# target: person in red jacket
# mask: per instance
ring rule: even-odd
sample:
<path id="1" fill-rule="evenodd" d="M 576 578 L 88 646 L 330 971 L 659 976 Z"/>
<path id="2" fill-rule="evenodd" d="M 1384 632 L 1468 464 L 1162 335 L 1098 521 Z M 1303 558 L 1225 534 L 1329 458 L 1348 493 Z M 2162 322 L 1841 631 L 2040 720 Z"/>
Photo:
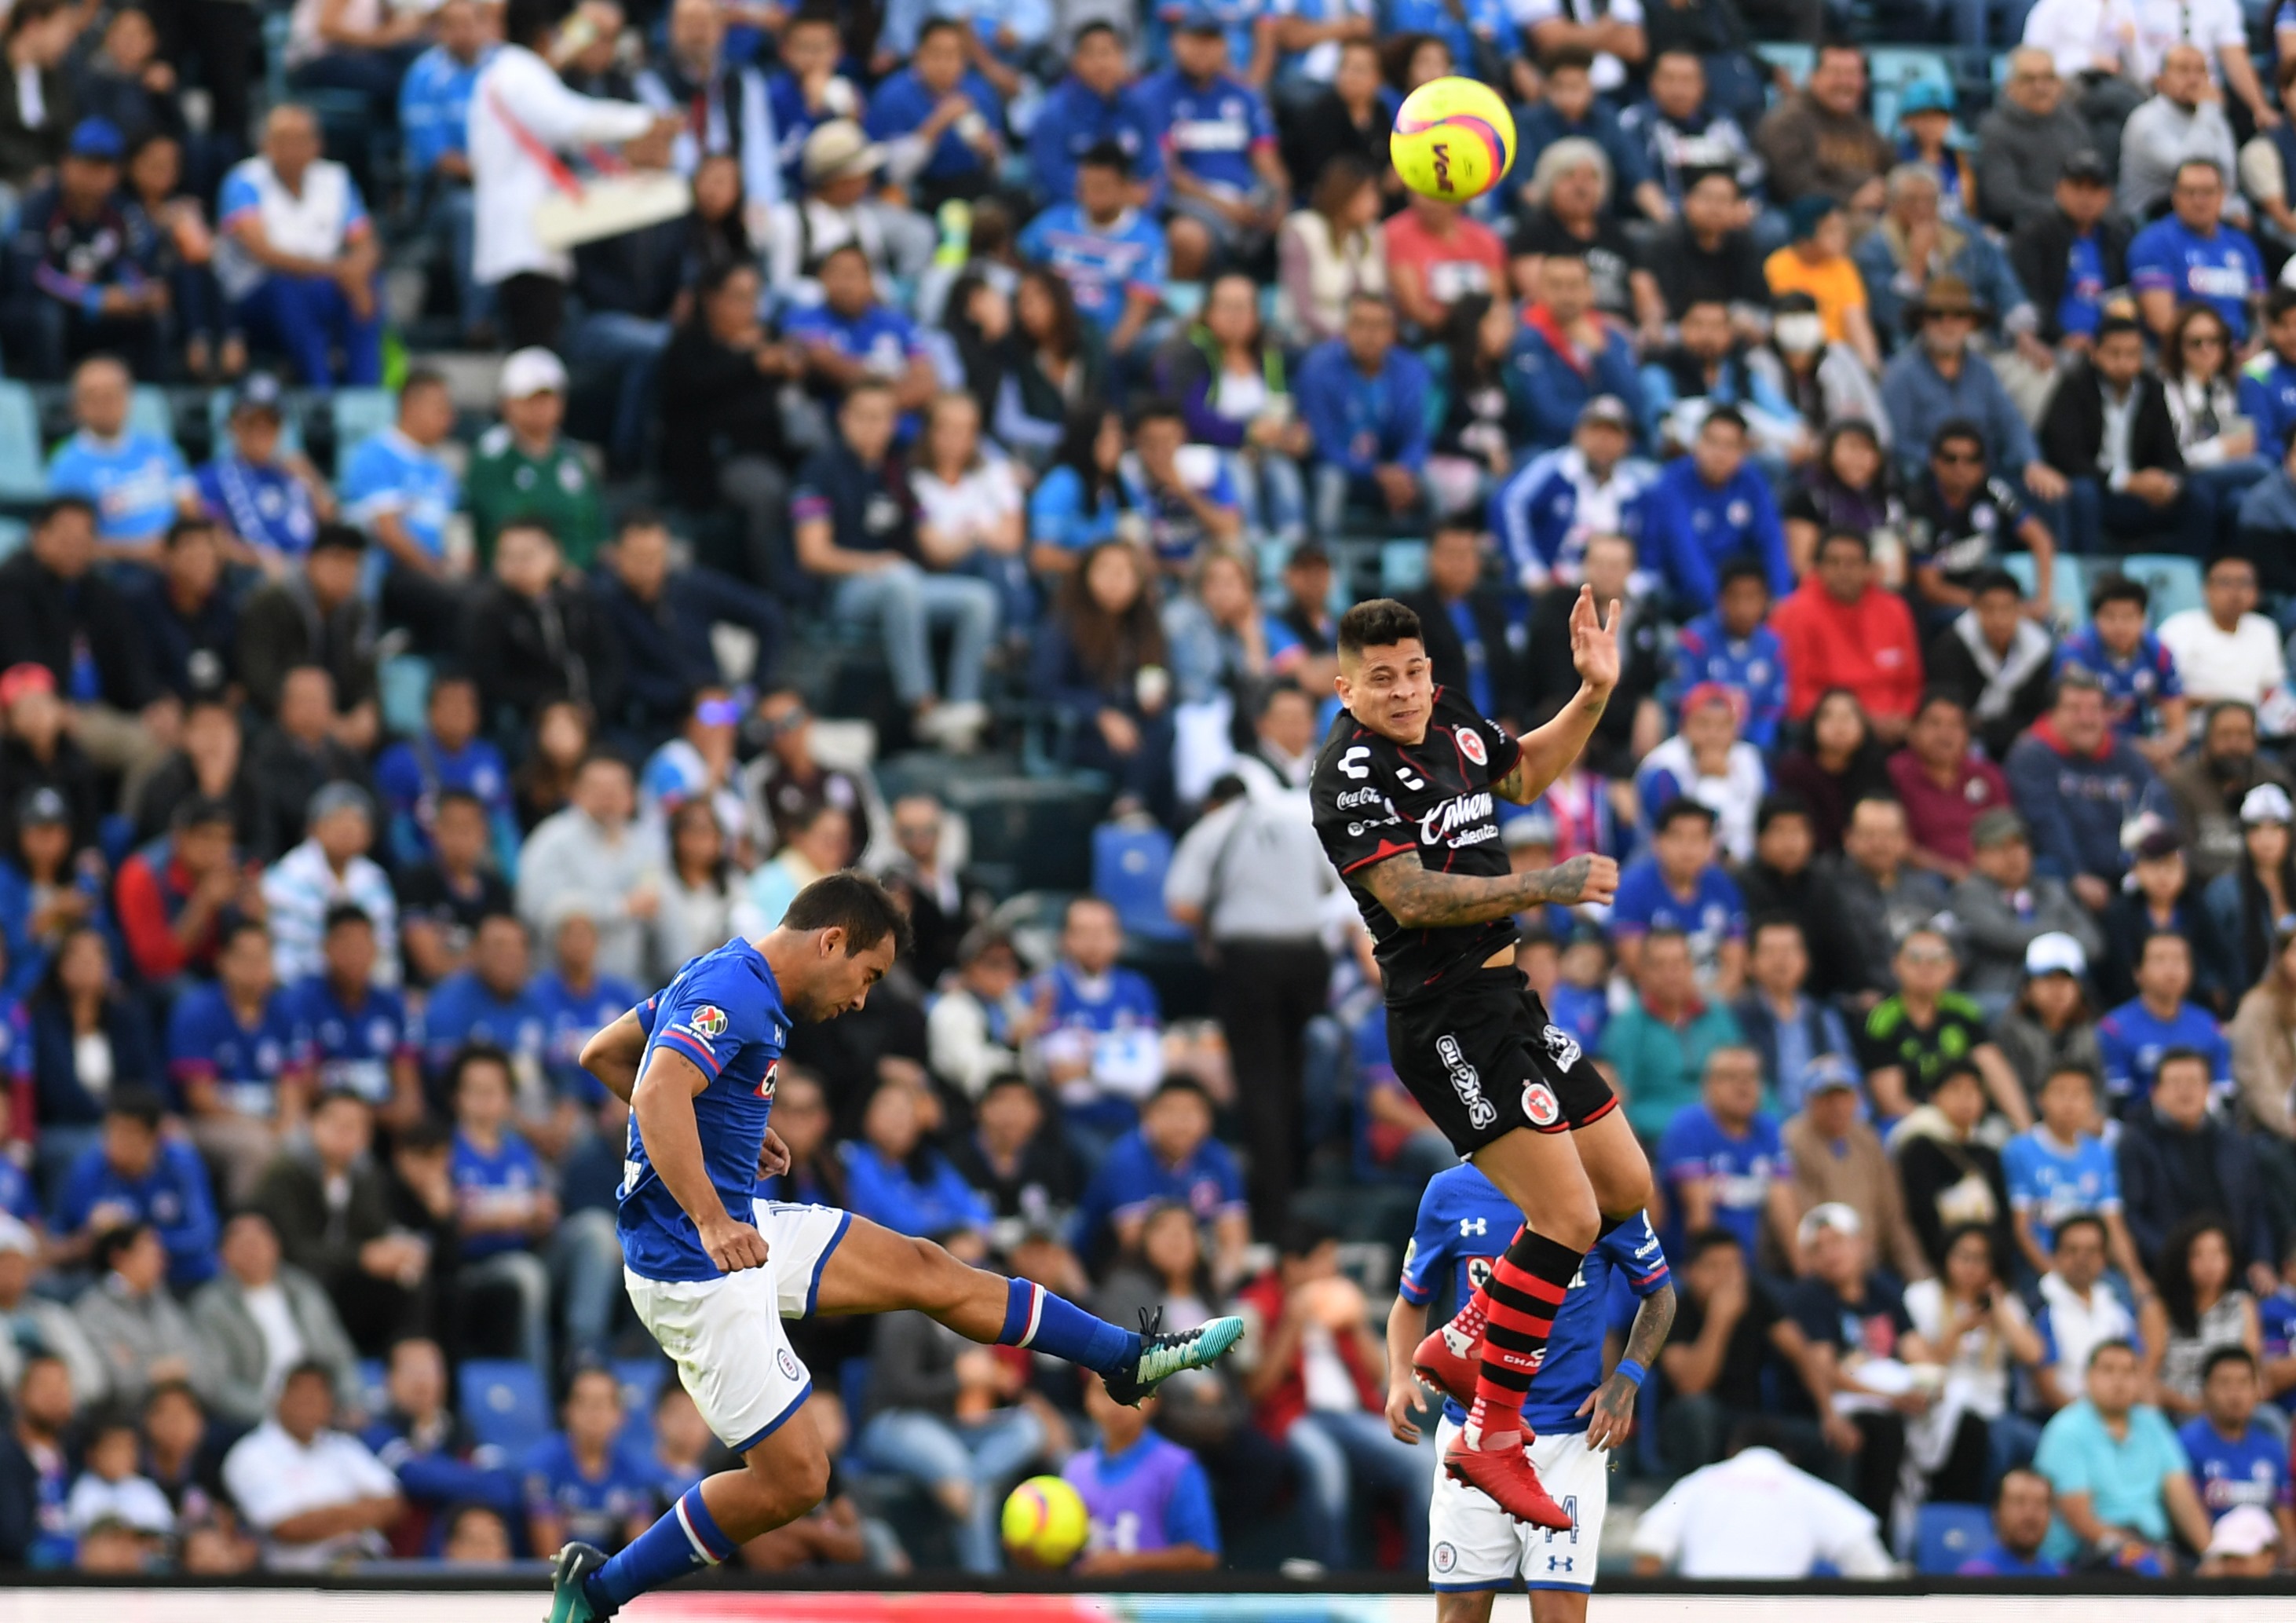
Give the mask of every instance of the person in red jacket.
<path id="1" fill-rule="evenodd" d="M 146 982 L 164 983 L 188 971 L 212 971 L 224 914 L 231 908 L 260 916 L 260 894 L 234 847 L 234 809 L 226 800 L 200 795 L 184 802 L 172 817 L 169 833 L 136 851 L 122 864 L 116 889 L 116 908 L 129 956 Z"/>
<path id="2" fill-rule="evenodd" d="M 1782 642 L 1788 680 L 1787 717 L 1798 722 L 1809 715 L 1825 692 L 1838 685 L 1856 695 L 1878 738 L 1893 746 L 1905 740 L 1923 684 L 1922 655 L 1911 611 L 1902 597 L 1874 584 L 1870 540 L 1857 530 L 1835 529 L 1821 537 L 1813 572 L 1773 612 L 1771 622 Z"/>

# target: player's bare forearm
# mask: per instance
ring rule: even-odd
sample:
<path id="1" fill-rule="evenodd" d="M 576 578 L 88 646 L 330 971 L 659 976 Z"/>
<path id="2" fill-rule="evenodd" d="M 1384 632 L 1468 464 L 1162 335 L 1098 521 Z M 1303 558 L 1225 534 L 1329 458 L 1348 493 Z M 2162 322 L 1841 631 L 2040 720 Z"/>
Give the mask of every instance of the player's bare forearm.
<path id="1" fill-rule="evenodd" d="M 646 1039 L 634 1011 L 627 1011 L 613 1022 L 593 1035 L 581 1050 L 579 1063 L 616 1097 L 630 1102 L 638 1079 L 638 1065 L 644 1055 Z"/>
<path id="2" fill-rule="evenodd" d="M 1438 928 L 1477 924 L 1506 918 L 1534 906 L 1550 904 L 1570 906 L 1584 901 L 1609 902 L 1615 891 L 1619 869 L 1611 858 L 1583 855 L 1552 868 L 1497 876 L 1477 876 L 1427 871 L 1414 852 L 1406 852 L 1374 866 L 1365 883 L 1398 923 L 1408 928 Z"/>
<path id="3" fill-rule="evenodd" d="M 1582 754 L 1607 706 L 1611 689 L 1583 683 L 1574 698 L 1550 720 L 1519 740 L 1520 754 L 1514 767 L 1493 789 L 1499 797 L 1517 804 L 1529 804 L 1538 799 Z"/>
<path id="4" fill-rule="evenodd" d="M 1585 1412 L 1593 1414 L 1587 1435 L 1590 1446 L 1600 1449 L 1617 1446 L 1629 1436 L 1642 1384 L 1614 1371 L 1590 1397 Z M 1630 1328 L 1620 1363 L 1632 1363 L 1647 1373 L 1654 1370 L 1676 1315 L 1676 1296 L 1669 1283 L 1642 1301 Z"/>

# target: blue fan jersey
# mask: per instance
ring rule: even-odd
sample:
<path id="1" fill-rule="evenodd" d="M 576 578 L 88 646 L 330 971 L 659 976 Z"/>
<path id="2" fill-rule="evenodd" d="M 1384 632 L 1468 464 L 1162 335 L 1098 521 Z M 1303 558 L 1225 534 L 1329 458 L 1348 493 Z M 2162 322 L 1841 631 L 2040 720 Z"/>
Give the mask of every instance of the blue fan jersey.
<path id="1" fill-rule="evenodd" d="M 710 1081 L 693 1103 L 705 1168 L 728 1213 L 747 1215 L 754 1199 L 758 1161 L 774 1094 L 775 1068 L 786 1045 L 790 1024 L 775 977 L 760 952 L 746 939 L 738 938 L 689 962 L 639 1016 L 650 1031 L 640 1075 L 658 1050 L 672 1053 L 695 1065 Z M 700 1242 L 697 1228 L 651 1167 L 635 1112 L 629 1119 L 623 1180 L 619 1194 L 619 1227 L 627 1265 L 643 1277 L 666 1281 L 714 1280 L 722 1275 Z"/>
<path id="2" fill-rule="evenodd" d="M 1583 1261 L 1554 1321 L 1545 1358 L 1522 1411 L 1525 1424 L 1538 1435 L 1583 1433 L 1587 1420 L 1575 1412 L 1603 1379 L 1604 1342 L 1610 1319 L 1608 1303 L 1613 1271 L 1622 1274 L 1636 1298 L 1646 1298 L 1670 1283 L 1667 1262 L 1646 1214 L 1641 1214 L 1604 1237 Z M 1465 1162 L 1429 1180 L 1398 1282 L 1404 1300 L 1423 1307 L 1441 1294 L 1447 1277 L 1460 1303 L 1489 1277 L 1491 1266 L 1521 1225 L 1521 1214 L 1479 1169 Z M 1465 1412 L 1447 1400 L 1445 1417 L 1463 1424 Z"/>

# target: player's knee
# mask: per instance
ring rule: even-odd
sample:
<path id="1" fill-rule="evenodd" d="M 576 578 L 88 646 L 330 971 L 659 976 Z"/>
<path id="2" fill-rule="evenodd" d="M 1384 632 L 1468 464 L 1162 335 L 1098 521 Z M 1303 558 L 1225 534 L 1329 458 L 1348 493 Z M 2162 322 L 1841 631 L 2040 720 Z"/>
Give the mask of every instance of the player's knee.
<path id="1" fill-rule="evenodd" d="M 785 1457 L 774 1460 L 770 1469 L 763 1469 L 753 1458 L 750 1472 L 754 1493 L 759 1501 L 760 1520 L 768 1527 L 783 1525 L 806 1514 L 827 1496 L 832 1465 L 825 1450 L 815 1447 L 792 1458 Z"/>
<path id="2" fill-rule="evenodd" d="M 1599 1233 L 1602 1213 L 1591 1188 L 1582 1184 L 1576 1189 L 1555 1193 L 1532 1221 L 1537 1232 L 1569 1249 L 1583 1251 L 1593 1248 Z"/>
<path id="3" fill-rule="evenodd" d="M 1437 1623 L 1489 1623 L 1493 1610 L 1494 1594 L 1489 1591 L 1439 1593 L 1436 1598 Z"/>
<path id="4" fill-rule="evenodd" d="M 1600 1209 L 1604 1218 L 1629 1218 L 1648 1206 L 1653 1191 L 1653 1183 L 1647 1161 L 1637 1160 L 1630 1167 L 1611 1172 L 1604 1177 L 1603 1187 L 1596 1192 Z"/>

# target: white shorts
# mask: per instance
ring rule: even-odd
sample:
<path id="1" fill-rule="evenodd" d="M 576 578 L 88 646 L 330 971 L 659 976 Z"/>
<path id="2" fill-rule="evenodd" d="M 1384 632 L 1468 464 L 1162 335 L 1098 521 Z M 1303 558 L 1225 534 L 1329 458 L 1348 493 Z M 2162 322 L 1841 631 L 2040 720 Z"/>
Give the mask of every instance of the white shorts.
<path id="1" fill-rule="evenodd" d="M 1590 1591 L 1595 1582 L 1599 1543 L 1608 1499 L 1608 1455 L 1590 1448 L 1583 1433 L 1540 1436 L 1531 1444 L 1530 1457 L 1547 1492 L 1572 1515 L 1576 1526 L 1569 1532 L 1557 1532 L 1517 1522 L 1482 1493 L 1453 1481 L 1438 1463 L 1431 1504 L 1429 1530 L 1429 1582 L 1439 1592 L 1512 1589 L 1519 1579 L 1524 1588 Z M 1458 1426 L 1446 1420 L 1438 1427 L 1438 1460 L 1458 1435 Z"/>
<path id="2" fill-rule="evenodd" d="M 808 1316 L 817 1299 L 822 1272 L 851 1221 L 849 1214 L 827 1207 L 758 1201 L 754 1218 L 769 1252 L 766 1266 L 700 1281 L 658 1281 L 625 1270 L 626 1287 L 636 1316 L 676 1366 L 683 1384 L 715 1435 L 735 1453 L 744 1453 L 780 1427 L 811 1392 L 810 1375 L 790 1346 L 782 1320 Z"/>

